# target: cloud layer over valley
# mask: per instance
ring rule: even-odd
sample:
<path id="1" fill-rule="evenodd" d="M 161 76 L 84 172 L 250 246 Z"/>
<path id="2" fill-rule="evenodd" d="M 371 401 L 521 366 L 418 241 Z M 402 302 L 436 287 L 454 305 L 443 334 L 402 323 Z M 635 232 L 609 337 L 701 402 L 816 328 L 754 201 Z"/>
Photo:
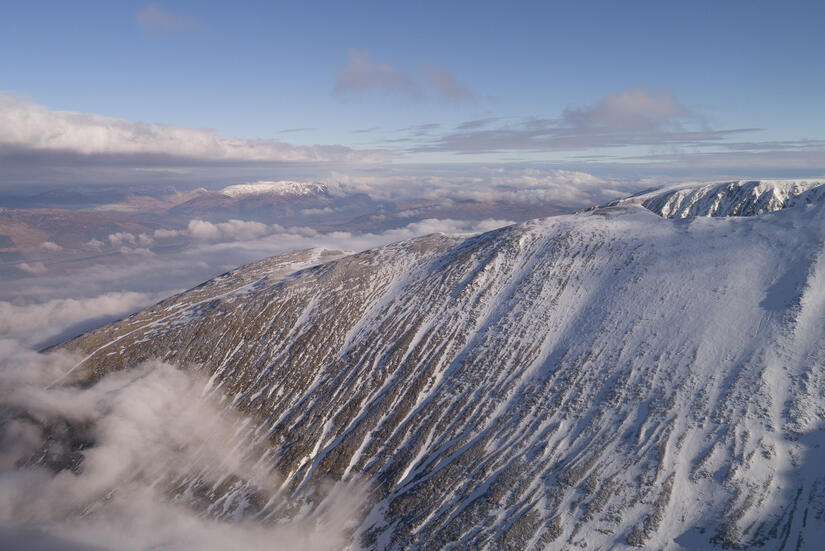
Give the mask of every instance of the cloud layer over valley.
<path id="1" fill-rule="evenodd" d="M 436 172 L 425 177 L 400 174 L 384 177 L 333 172 L 317 182 L 287 182 L 269 181 L 224 187 L 227 192 L 198 190 L 153 196 L 128 195 L 121 202 L 96 205 L 92 193 L 84 210 L 0 209 L 0 267 L 5 275 L 0 283 L 0 336 L 19 339 L 30 346 L 47 345 L 134 311 L 237 266 L 292 249 L 315 248 L 356 251 L 433 232 L 476 233 L 531 218 L 567 212 L 612 200 L 642 187 L 645 183 L 608 181 L 586 173 L 572 171 L 494 168 L 471 174 Z"/>

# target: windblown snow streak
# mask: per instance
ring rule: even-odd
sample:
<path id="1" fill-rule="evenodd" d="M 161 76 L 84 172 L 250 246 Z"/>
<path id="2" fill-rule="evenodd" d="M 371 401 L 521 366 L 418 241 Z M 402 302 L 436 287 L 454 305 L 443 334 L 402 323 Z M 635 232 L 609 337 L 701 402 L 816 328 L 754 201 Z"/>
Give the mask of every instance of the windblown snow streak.
<path id="1" fill-rule="evenodd" d="M 632 545 L 666 550 L 769 544 L 778 549 L 815 549 L 825 536 L 825 369 L 825 203 L 819 187 L 799 185 L 792 192 L 740 183 L 655 197 L 641 196 L 627 204 L 529 222 L 464 239 L 433 235 L 361 253 L 283 277 L 267 277 L 278 257 L 244 267 L 65 345 L 87 356 L 76 372 L 94 379 L 152 358 L 205 371 L 211 390 L 254 419 L 253 436 L 269 447 L 289 492 L 298 493 L 321 480 L 367 476 L 373 483 L 371 500 L 353 541 L 364 548 L 611 548 Z M 789 208 L 753 217 L 680 218 L 684 216 L 757 213 L 778 210 L 777 203 Z"/>

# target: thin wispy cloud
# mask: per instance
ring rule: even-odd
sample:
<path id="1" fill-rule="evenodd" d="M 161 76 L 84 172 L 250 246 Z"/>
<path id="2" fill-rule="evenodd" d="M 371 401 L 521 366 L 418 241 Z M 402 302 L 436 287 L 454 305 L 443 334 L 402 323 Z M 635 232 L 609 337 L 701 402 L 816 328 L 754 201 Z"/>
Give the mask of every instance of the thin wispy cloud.
<path id="1" fill-rule="evenodd" d="M 563 125 L 570 128 L 602 130 L 617 132 L 647 133 L 671 130 L 682 130 L 684 121 L 696 121 L 700 119 L 698 115 L 677 101 L 673 95 L 664 90 L 650 92 L 644 88 L 635 88 L 607 95 L 591 107 L 569 107 L 565 109 L 562 118 Z"/>
<path id="2" fill-rule="evenodd" d="M 335 92 L 340 94 L 370 90 L 378 90 L 391 94 L 398 94 L 411 97 L 420 97 L 422 93 L 421 87 L 412 77 L 387 62 L 377 62 L 373 60 L 369 52 L 350 49 L 347 55 L 347 60 L 343 67 L 339 70 L 335 86 Z"/>
<path id="3" fill-rule="evenodd" d="M 708 171 L 712 174 L 722 174 L 730 178 L 740 178 L 744 177 L 757 178 L 767 175 L 778 178 L 797 173 L 802 175 L 815 174 L 825 174 L 825 147 L 814 149 L 766 149 L 756 148 L 752 150 L 738 149 L 728 149 L 723 147 L 713 151 L 676 151 L 628 157 L 624 158 L 624 162 L 637 162 L 649 170 L 673 171 L 677 170 L 688 171 L 693 174 L 699 170 Z"/>
<path id="4" fill-rule="evenodd" d="M 456 130 L 469 130 L 483 127 L 489 125 L 499 119 L 495 118 L 483 118 L 469 121 L 459 124 L 456 128 Z"/>
<path id="5" fill-rule="evenodd" d="M 443 134 L 431 140 L 418 140 L 418 145 L 410 148 L 412 152 L 450 152 L 462 154 L 514 151 L 540 152 L 571 151 L 632 146 L 660 146 L 665 145 L 698 146 L 723 143 L 731 137 L 758 130 L 753 128 L 730 129 L 711 129 L 701 116 L 680 103 L 667 91 L 649 91 L 643 88 L 634 88 L 605 96 L 591 106 L 569 106 L 556 118 L 530 118 L 516 122 L 503 122 L 493 127 L 494 120 L 484 119 L 469 121 L 457 126 L 454 131 Z"/>
<path id="6" fill-rule="evenodd" d="M 767 150 L 784 151 L 815 151 L 825 149 L 825 140 L 803 139 L 798 140 L 784 140 L 778 141 L 750 142 L 734 142 L 725 144 L 725 149 L 740 151 L 763 151 Z"/>
<path id="7" fill-rule="evenodd" d="M 294 133 L 299 133 L 318 130 L 317 128 L 307 127 L 298 127 L 294 128 L 289 128 L 281 130 L 279 133 L 283 134 Z"/>
<path id="8" fill-rule="evenodd" d="M 422 64 L 419 69 L 429 82 L 437 91 L 442 97 L 455 100 L 471 99 L 474 95 L 469 88 L 459 83 L 453 74 L 445 69 L 439 68 L 426 64 Z"/>
<path id="9" fill-rule="evenodd" d="M 169 12 L 158 4 L 153 3 L 148 5 L 137 13 L 136 18 L 139 27 L 145 32 L 171 32 L 183 30 L 204 30 L 208 28 L 206 24 L 199 18 L 187 15 Z"/>
<path id="10" fill-rule="evenodd" d="M 403 129 L 404 132 L 409 132 L 413 136 L 419 137 L 420 136 L 428 136 L 441 127 L 441 123 L 423 123 L 408 127 Z"/>
<path id="11" fill-rule="evenodd" d="M 375 62 L 369 52 L 350 48 L 347 55 L 347 61 L 338 71 L 334 90 L 336 94 L 344 94 L 374 90 L 382 91 L 387 94 L 404 96 L 410 98 L 420 98 L 426 95 L 427 89 L 435 92 L 438 97 L 451 100 L 465 100 L 475 97 L 470 88 L 460 83 L 450 71 L 424 63 L 419 65 L 420 76 L 423 76 L 423 81 L 387 62 Z"/>

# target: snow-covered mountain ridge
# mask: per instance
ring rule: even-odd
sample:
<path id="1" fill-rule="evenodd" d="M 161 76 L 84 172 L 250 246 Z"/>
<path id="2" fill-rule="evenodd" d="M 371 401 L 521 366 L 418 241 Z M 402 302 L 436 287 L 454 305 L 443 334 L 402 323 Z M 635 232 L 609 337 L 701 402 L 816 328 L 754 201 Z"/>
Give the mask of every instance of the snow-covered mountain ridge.
<path id="1" fill-rule="evenodd" d="M 259 182 L 231 185 L 223 188 L 218 192 L 232 198 L 247 195 L 272 194 L 280 195 L 303 196 L 326 194 L 328 191 L 326 184 L 289 181 L 261 181 Z"/>
<path id="2" fill-rule="evenodd" d="M 372 482 L 371 499 L 353 539 L 355 548 L 619 549 L 630 546 L 658 549 L 705 549 L 716 546 L 768 546 L 772 549 L 817 549 L 825 534 L 825 221 L 825 204 L 813 185 L 795 194 L 795 206 L 757 216 L 701 217 L 752 194 L 744 183 L 720 199 L 710 191 L 701 194 L 712 205 L 687 222 L 669 214 L 687 208 L 684 198 L 658 216 L 640 205 L 658 194 L 579 214 L 536 220 L 468 238 L 432 235 L 352 255 L 282 277 L 285 260 L 277 256 L 236 270 L 124 320 L 93 331 L 64 345 L 86 356 L 75 372 L 92 379 L 154 357 L 209 374 L 210 388 L 251 419 L 254 434 L 271 449 L 272 466 L 284 476 L 284 491 L 296 495 L 320 480 L 362 477 Z M 239 506 L 224 515 L 268 516 L 270 504 L 226 498 Z"/>
<path id="3" fill-rule="evenodd" d="M 805 180 L 765 180 L 751 181 L 742 180 L 733 182 L 685 185 L 679 185 L 641 194 L 630 198 L 617 201 L 611 205 L 630 204 L 641 204 L 646 208 L 664 217 L 671 218 L 686 218 L 700 216 L 754 216 L 802 204 L 808 204 L 825 200 L 825 181 Z"/>

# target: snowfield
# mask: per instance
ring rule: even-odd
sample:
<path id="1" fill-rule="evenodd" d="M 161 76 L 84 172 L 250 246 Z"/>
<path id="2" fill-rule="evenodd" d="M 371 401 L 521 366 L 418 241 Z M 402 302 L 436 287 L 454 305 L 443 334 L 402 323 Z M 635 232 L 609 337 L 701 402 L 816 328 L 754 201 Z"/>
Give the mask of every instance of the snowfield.
<path id="1" fill-rule="evenodd" d="M 209 376 L 207 391 L 246 415 L 253 438 L 267 449 L 266 461 L 283 476 L 282 490 L 310 508 L 321 506 L 307 490 L 326 480 L 366 479 L 372 488 L 353 536 L 353 549 L 697 549 L 762 546 L 768 549 L 821 549 L 825 526 L 825 183 L 766 181 L 676 187 L 641 195 L 578 214 L 537 220 L 466 238 L 431 235 L 340 258 L 283 276 L 286 259 L 277 256 L 236 270 L 124 320 L 101 328 L 63 345 L 87 357 L 72 375 L 95 379 L 154 357 Z M 235 485 L 229 490 L 213 488 L 223 503 L 243 503 L 243 509 L 212 512 L 222 518 L 280 519 L 295 513 L 272 502 L 240 499 L 255 493 L 251 485 Z"/>

